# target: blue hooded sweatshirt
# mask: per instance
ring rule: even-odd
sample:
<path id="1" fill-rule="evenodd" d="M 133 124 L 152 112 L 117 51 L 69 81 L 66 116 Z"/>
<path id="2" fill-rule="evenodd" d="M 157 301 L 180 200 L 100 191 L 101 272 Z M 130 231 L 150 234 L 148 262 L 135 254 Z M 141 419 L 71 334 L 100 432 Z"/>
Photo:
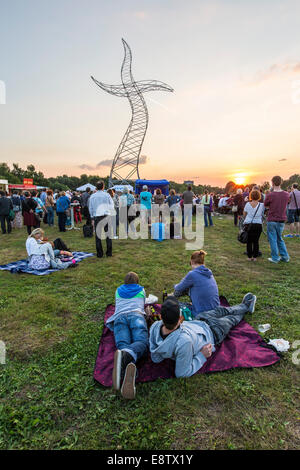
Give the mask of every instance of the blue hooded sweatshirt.
<path id="1" fill-rule="evenodd" d="M 179 297 L 187 291 L 191 299 L 192 305 L 192 314 L 194 317 L 199 313 L 206 311 L 212 310 L 219 306 L 220 304 L 218 288 L 217 284 L 211 270 L 202 265 L 201 265 L 188 273 L 180 283 L 174 286 L 174 295 Z"/>

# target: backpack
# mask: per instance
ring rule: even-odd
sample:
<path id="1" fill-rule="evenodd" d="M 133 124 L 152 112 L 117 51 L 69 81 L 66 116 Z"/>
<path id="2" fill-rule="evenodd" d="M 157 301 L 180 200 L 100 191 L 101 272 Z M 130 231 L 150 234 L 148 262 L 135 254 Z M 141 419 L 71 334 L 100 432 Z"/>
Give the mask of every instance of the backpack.
<path id="1" fill-rule="evenodd" d="M 93 237 L 93 227 L 90 225 L 84 225 L 83 228 L 83 234 L 85 238 L 89 238 Z"/>

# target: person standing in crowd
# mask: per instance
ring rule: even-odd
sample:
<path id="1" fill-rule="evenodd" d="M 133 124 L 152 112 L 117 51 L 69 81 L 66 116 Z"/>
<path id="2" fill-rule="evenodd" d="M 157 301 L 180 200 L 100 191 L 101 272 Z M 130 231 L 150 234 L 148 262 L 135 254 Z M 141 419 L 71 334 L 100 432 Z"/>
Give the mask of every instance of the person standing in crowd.
<path id="1" fill-rule="evenodd" d="M 109 193 L 104 191 L 104 181 L 99 181 L 96 185 L 97 191 L 89 197 L 88 207 L 91 219 L 94 226 L 95 232 L 96 243 L 97 257 L 102 259 L 103 255 L 103 250 L 102 246 L 101 237 L 102 233 L 98 233 L 97 228 L 98 224 L 105 219 L 104 230 L 106 234 L 106 256 L 111 257 L 112 255 L 112 233 L 110 233 L 109 221 L 109 217 L 114 211 L 114 206 L 113 201 Z"/>
<path id="2" fill-rule="evenodd" d="M 285 243 L 282 237 L 286 219 L 287 205 L 290 197 L 289 193 L 281 189 L 282 178 L 279 176 L 274 176 L 272 179 L 272 191 L 266 196 L 264 204 L 269 209 L 267 221 L 267 230 L 268 238 L 271 250 L 271 257 L 267 259 L 272 263 L 277 263 L 280 261 L 289 262 L 289 255 L 287 251 Z"/>
<path id="3" fill-rule="evenodd" d="M 46 212 L 46 209 L 44 204 L 41 199 L 37 196 L 37 192 L 36 191 L 32 191 L 31 194 L 33 199 L 36 201 L 37 205 L 35 210 L 36 216 L 39 222 L 38 228 L 40 225 L 40 221 L 42 220 L 44 212 Z"/>
<path id="4" fill-rule="evenodd" d="M 29 192 L 25 192 L 25 195 L 24 193 L 25 198 L 22 203 L 22 213 L 24 220 L 24 225 L 27 226 L 27 231 L 28 235 L 30 235 L 32 230 L 32 228 L 38 228 L 40 225 L 40 220 L 41 219 L 37 218 L 35 210 L 37 206 L 37 202 L 34 200 Z"/>
<path id="5" fill-rule="evenodd" d="M 180 200 L 179 196 L 177 195 L 176 194 L 174 189 L 171 189 L 170 192 L 169 196 L 166 198 L 166 202 L 170 208 L 172 206 L 177 204 Z"/>
<path id="6" fill-rule="evenodd" d="M 83 216 L 86 218 L 86 223 L 87 225 L 91 225 L 91 218 L 89 210 L 89 200 L 91 196 L 91 188 L 89 187 L 87 187 L 85 191 L 81 196 L 81 204 Z"/>
<path id="7" fill-rule="evenodd" d="M 12 229 L 10 217 L 10 211 L 13 210 L 13 205 L 11 199 L 7 197 L 4 191 L 0 191 L 0 215 L 1 229 L 3 234 L 10 233 Z"/>
<path id="8" fill-rule="evenodd" d="M 234 225 L 237 226 L 239 218 L 243 215 L 243 209 L 245 204 L 244 203 L 244 199 L 242 193 L 242 189 L 240 188 L 238 188 L 236 194 L 233 198 L 233 205 L 232 209 L 234 216 Z"/>
<path id="9" fill-rule="evenodd" d="M 66 232 L 66 222 L 67 218 L 66 211 L 69 209 L 70 205 L 70 201 L 68 197 L 66 196 L 65 192 L 61 192 L 59 197 L 56 202 L 56 210 L 58 218 L 59 231 L 62 232 Z"/>
<path id="10" fill-rule="evenodd" d="M 13 206 L 13 210 L 15 214 L 15 217 L 12 223 L 12 228 L 22 228 L 23 223 L 22 214 L 22 202 L 20 196 L 19 196 L 17 191 L 14 191 L 12 197 L 11 195 L 11 199 Z"/>
<path id="11" fill-rule="evenodd" d="M 285 235 L 286 238 L 300 237 L 300 225 L 299 221 L 300 211 L 300 192 L 298 189 L 298 184 L 293 182 L 292 188 L 289 199 L 288 214 L 289 234 Z"/>
<path id="12" fill-rule="evenodd" d="M 208 220 L 209 222 L 209 226 L 213 226 L 212 215 L 211 217 L 212 208 L 213 200 L 212 202 L 212 197 L 209 195 L 208 190 L 206 190 L 204 191 L 204 195 L 202 198 L 201 203 L 203 204 L 204 208 L 204 217 L 205 227 L 208 227 Z"/>
<path id="13" fill-rule="evenodd" d="M 147 211 L 148 223 L 149 224 L 151 224 L 151 210 L 152 200 L 152 196 L 151 192 L 148 191 L 148 189 L 147 185 L 145 185 L 143 186 L 143 190 L 140 194 L 140 199 L 141 211 L 142 213 L 146 211 Z"/>
<path id="14" fill-rule="evenodd" d="M 40 198 L 43 204 L 46 205 L 47 193 L 46 188 L 44 188 L 41 193 L 40 196 Z"/>
<path id="15" fill-rule="evenodd" d="M 247 255 L 249 261 L 257 261 L 257 257 L 259 256 L 259 239 L 262 232 L 262 217 L 264 213 L 265 209 L 264 204 L 259 202 L 261 198 L 260 191 L 256 190 L 252 190 L 249 196 L 250 201 L 246 203 L 244 210 L 244 223 L 245 225 L 249 224 L 248 234 L 247 249 Z"/>
<path id="16" fill-rule="evenodd" d="M 165 199 L 164 195 L 162 193 L 160 188 L 157 188 L 155 192 L 154 198 L 154 204 L 158 205 L 160 210 L 161 206 L 163 206 L 164 205 Z M 161 222 L 162 220 L 162 213 L 159 209 L 159 221 Z"/>
<path id="17" fill-rule="evenodd" d="M 47 189 L 46 196 L 45 205 L 47 212 L 47 222 L 49 227 L 54 226 L 54 206 L 55 204 L 53 196 L 53 191 L 49 189 L 48 191 Z"/>
<path id="18" fill-rule="evenodd" d="M 190 184 L 185 192 L 184 190 L 182 197 L 183 201 L 183 208 L 184 226 L 190 226 L 192 221 L 192 210 L 194 194 L 192 190 L 192 186 Z M 192 206 L 189 208 L 184 206 L 189 205 Z"/>

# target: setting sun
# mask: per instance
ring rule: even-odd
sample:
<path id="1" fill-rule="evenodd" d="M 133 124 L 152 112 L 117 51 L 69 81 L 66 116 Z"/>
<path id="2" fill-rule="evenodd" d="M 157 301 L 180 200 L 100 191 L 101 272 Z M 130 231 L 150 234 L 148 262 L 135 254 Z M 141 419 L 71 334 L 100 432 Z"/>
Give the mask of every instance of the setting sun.
<path id="1" fill-rule="evenodd" d="M 248 175 L 245 173 L 237 173 L 233 175 L 233 181 L 238 185 L 243 185 L 247 182 L 246 181 Z"/>
<path id="2" fill-rule="evenodd" d="M 235 179 L 235 183 L 238 185 L 243 185 L 245 182 L 245 177 L 236 177 Z"/>

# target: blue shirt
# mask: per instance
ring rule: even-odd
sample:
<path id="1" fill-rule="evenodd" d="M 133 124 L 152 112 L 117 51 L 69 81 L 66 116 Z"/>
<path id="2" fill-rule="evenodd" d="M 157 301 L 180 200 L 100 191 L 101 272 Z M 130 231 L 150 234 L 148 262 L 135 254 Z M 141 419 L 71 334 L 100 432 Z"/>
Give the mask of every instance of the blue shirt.
<path id="1" fill-rule="evenodd" d="M 56 202 L 56 212 L 58 213 L 62 213 L 66 211 L 69 208 L 70 204 L 69 198 L 66 196 L 62 196 L 58 198 Z"/>
<path id="2" fill-rule="evenodd" d="M 150 209 L 151 209 L 152 195 L 151 193 L 147 191 L 144 191 L 140 193 L 140 204 L 145 207 L 143 208 Z"/>
<path id="3" fill-rule="evenodd" d="M 192 315 L 195 316 L 201 312 L 212 310 L 220 305 L 218 287 L 214 277 L 211 271 L 203 265 L 202 265 L 190 271 L 180 283 L 174 286 L 174 293 L 176 297 L 184 294 L 188 289 L 192 304 Z"/>

